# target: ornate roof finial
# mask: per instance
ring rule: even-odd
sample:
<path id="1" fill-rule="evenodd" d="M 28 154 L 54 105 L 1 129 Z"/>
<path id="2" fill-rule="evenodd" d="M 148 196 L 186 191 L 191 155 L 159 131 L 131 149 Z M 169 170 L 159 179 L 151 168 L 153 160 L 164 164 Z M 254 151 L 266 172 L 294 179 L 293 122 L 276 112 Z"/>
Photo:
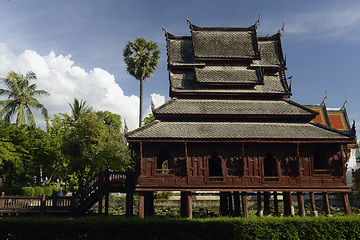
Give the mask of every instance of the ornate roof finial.
<path id="1" fill-rule="evenodd" d="M 319 105 L 325 105 L 326 103 L 327 95 L 327 91 L 325 91 L 325 96 L 321 104 Z"/>
<path id="2" fill-rule="evenodd" d="M 162 29 L 165 33 L 165 36 L 168 37 L 168 32 L 164 27 L 162 24 Z"/>
<path id="3" fill-rule="evenodd" d="M 124 134 L 126 135 L 128 132 L 128 128 L 126 120 L 126 117 L 124 120 Z"/>
<path id="4" fill-rule="evenodd" d="M 355 136 L 356 134 L 355 120 L 353 120 L 353 122 L 351 130 L 352 135 Z"/>
<path id="5" fill-rule="evenodd" d="M 151 98 L 151 109 L 153 113 L 155 109 L 155 107 L 152 97 Z"/>
<path id="6" fill-rule="evenodd" d="M 343 105 L 342 109 L 345 109 L 345 105 L 346 105 L 348 101 L 347 102 L 347 97 L 345 95 L 345 101 Z"/>
<path id="7" fill-rule="evenodd" d="M 287 60 L 287 56 L 285 52 L 285 54 L 284 63 L 286 67 Z"/>
<path id="8" fill-rule="evenodd" d="M 290 92 L 291 92 L 292 80 L 293 76 L 288 77 L 289 81 L 290 79 L 289 88 Z"/>
<path id="9" fill-rule="evenodd" d="M 260 25 L 260 13 L 257 21 L 256 21 L 254 25 L 257 30 L 258 25 Z"/>
<path id="10" fill-rule="evenodd" d="M 193 25 L 190 20 L 189 20 L 187 16 L 186 17 L 187 22 L 190 24 L 191 27 Z"/>
<path id="11" fill-rule="evenodd" d="M 281 32 L 284 32 L 284 29 L 285 25 L 283 21 L 283 25 L 282 28 L 278 30 L 278 33 L 281 37 Z"/>

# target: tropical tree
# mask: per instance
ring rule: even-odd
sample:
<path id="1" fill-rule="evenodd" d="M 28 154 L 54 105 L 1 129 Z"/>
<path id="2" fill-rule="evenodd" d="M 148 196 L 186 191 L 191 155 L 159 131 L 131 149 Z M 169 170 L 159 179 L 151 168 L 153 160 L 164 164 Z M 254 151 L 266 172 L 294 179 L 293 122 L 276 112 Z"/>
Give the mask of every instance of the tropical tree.
<path id="1" fill-rule="evenodd" d="M 69 103 L 69 105 L 71 108 L 73 118 L 74 122 L 76 121 L 85 114 L 90 112 L 91 110 L 91 108 L 86 105 L 86 101 L 81 100 L 80 103 L 77 98 L 74 98 L 74 103 L 72 104 Z"/>
<path id="2" fill-rule="evenodd" d="M 127 72 L 131 75 L 135 77 L 140 83 L 140 98 L 139 121 L 139 128 L 141 125 L 142 118 L 143 92 L 143 83 L 145 80 L 153 75 L 159 61 L 160 57 L 160 52 L 156 43 L 151 41 L 147 41 L 146 39 L 142 38 L 137 38 L 132 42 L 128 42 L 125 47 L 123 52 L 124 60 L 127 66 Z"/>
<path id="3" fill-rule="evenodd" d="M 41 110 L 42 115 L 47 118 L 48 114 L 47 109 L 36 99 L 33 97 L 45 95 L 50 95 L 47 91 L 43 90 L 37 90 L 36 84 L 31 84 L 31 81 L 38 79 L 33 71 L 28 71 L 25 76 L 23 74 L 12 72 L 10 72 L 6 78 L 1 78 L 0 83 L 3 83 L 6 87 L 6 89 L 0 89 L 0 95 L 5 95 L 9 98 L 6 100 L 0 101 L 0 105 L 2 108 L 0 111 L 0 117 L 4 119 L 5 121 L 10 122 L 12 116 L 17 112 L 16 124 L 19 125 L 25 124 L 26 117 L 30 126 L 34 127 L 36 126 L 34 117 L 31 108 L 35 108 Z"/>

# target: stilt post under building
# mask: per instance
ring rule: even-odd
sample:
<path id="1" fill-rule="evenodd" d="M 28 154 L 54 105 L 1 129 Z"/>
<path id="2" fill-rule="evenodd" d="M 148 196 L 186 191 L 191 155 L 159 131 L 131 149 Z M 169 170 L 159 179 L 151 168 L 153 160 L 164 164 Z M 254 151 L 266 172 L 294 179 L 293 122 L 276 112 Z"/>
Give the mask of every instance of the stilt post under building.
<path id="1" fill-rule="evenodd" d="M 310 200 L 312 212 L 313 216 L 318 217 L 318 212 L 316 211 L 315 198 L 314 192 L 310 192 Z"/>
<path id="2" fill-rule="evenodd" d="M 274 214 L 275 216 L 279 215 L 279 210 L 278 199 L 278 195 L 276 191 L 274 193 L 273 191 L 274 203 Z"/>
<path id="3" fill-rule="evenodd" d="M 271 213 L 270 206 L 270 192 L 264 192 L 264 215 L 269 215 Z"/>
<path id="4" fill-rule="evenodd" d="M 256 215 L 261 217 L 262 216 L 263 216 L 262 201 L 262 194 L 261 192 L 257 192 L 257 211 Z"/>
<path id="5" fill-rule="evenodd" d="M 187 191 L 181 191 L 181 210 L 180 208 L 181 213 L 181 217 L 190 218 L 191 220 L 192 216 L 192 199 L 191 192 Z"/>
<path id="6" fill-rule="evenodd" d="M 145 193 L 143 192 L 139 192 L 138 199 L 138 213 L 140 218 L 144 218 L 145 216 L 145 195 L 144 197 Z"/>
<path id="7" fill-rule="evenodd" d="M 326 192 L 324 192 L 322 193 L 323 197 L 324 210 L 326 215 L 329 216 L 331 215 L 329 201 L 328 197 L 328 193 Z"/>
<path id="8" fill-rule="evenodd" d="M 107 217 L 109 210 L 109 191 L 106 191 L 105 196 L 105 214 Z"/>
<path id="9" fill-rule="evenodd" d="M 240 193 L 236 191 L 234 193 L 233 191 L 234 199 L 234 216 L 238 216 L 237 217 L 241 216 L 240 200 Z"/>
<path id="10" fill-rule="evenodd" d="M 149 192 L 145 192 L 145 216 L 153 216 L 155 214 L 154 207 L 154 192 L 152 191 L 147 191 Z"/>
<path id="11" fill-rule="evenodd" d="M 344 210 L 346 215 L 350 215 L 351 213 L 349 199 L 348 193 L 343 193 L 343 200 Z"/>
<path id="12" fill-rule="evenodd" d="M 299 211 L 299 215 L 303 217 L 306 216 L 304 201 L 303 194 L 302 192 L 297 192 L 298 207 Z"/>
<path id="13" fill-rule="evenodd" d="M 243 213 L 243 217 L 248 218 L 248 214 L 247 199 L 247 192 L 241 192 L 242 209 Z"/>

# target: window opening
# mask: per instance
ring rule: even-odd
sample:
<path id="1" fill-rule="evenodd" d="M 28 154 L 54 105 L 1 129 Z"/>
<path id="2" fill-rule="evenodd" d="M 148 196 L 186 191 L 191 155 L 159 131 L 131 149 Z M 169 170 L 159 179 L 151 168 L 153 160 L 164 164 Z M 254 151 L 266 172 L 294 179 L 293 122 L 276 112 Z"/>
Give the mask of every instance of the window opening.
<path id="1" fill-rule="evenodd" d="M 263 163 L 264 161 L 264 176 L 267 177 L 278 176 L 277 165 L 276 159 L 275 158 L 271 152 L 268 152 L 265 157 Z"/>
<path id="2" fill-rule="evenodd" d="M 158 155 L 157 160 L 157 173 L 169 174 L 169 155 L 167 151 L 165 150 L 161 150 Z"/>
<path id="3" fill-rule="evenodd" d="M 314 169 L 317 170 L 324 170 L 328 169 L 328 160 L 325 156 L 323 152 L 319 150 L 316 150 L 314 153 L 313 159 L 314 163 Z"/>
<path id="4" fill-rule="evenodd" d="M 216 152 L 214 152 L 211 155 L 210 159 L 209 157 L 209 177 L 221 177 L 223 176 L 222 169 L 221 159 Z"/>

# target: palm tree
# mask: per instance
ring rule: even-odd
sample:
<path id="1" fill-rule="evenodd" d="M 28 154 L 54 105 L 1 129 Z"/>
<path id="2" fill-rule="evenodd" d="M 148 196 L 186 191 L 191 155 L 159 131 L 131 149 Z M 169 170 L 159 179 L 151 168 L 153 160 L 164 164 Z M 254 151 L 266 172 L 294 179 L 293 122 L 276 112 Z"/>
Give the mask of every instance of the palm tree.
<path id="1" fill-rule="evenodd" d="M 86 101 L 81 100 L 80 103 L 77 98 L 74 98 L 74 103 L 72 104 L 69 103 L 69 105 L 71 108 L 73 117 L 75 122 L 81 117 L 85 114 L 91 111 L 91 108 L 87 106 L 86 105 Z"/>
<path id="2" fill-rule="evenodd" d="M 19 125 L 25 124 L 25 117 L 30 126 L 34 127 L 36 126 L 34 117 L 31 108 L 35 108 L 41 110 L 42 115 L 47 119 L 48 115 L 47 109 L 36 99 L 33 97 L 45 95 L 50 95 L 47 91 L 43 90 L 37 90 L 36 84 L 30 84 L 31 80 L 36 80 L 37 78 L 34 72 L 30 71 L 24 76 L 23 74 L 12 72 L 10 72 L 6 78 L 1 78 L 0 83 L 3 83 L 6 87 L 6 89 L 0 89 L 0 95 L 5 95 L 9 98 L 6 100 L 0 101 L 0 105 L 2 108 L 0 111 L 0 117 L 3 117 L 5 121 L 10 122 L 12 116 L 17 112 L 16 124 Z"/>
<path id="3" fill-rule="evenodd" d="M 146 39 L 142 38 L 138 38 L 133 42 L 128 42 L 125 47 L 123 52 L 124 60 L 127 65 L 127 72 L 138 80 L 140 81 L 140 103 L 139 124 L 139 128 L 141 125 L 142 118 L 143 86 L 143 82 L 148 78 L 153 75 L 159 61 L 160 57 L 160 52 L 156 43 L 151 41 L 147 41 Z"/>

